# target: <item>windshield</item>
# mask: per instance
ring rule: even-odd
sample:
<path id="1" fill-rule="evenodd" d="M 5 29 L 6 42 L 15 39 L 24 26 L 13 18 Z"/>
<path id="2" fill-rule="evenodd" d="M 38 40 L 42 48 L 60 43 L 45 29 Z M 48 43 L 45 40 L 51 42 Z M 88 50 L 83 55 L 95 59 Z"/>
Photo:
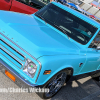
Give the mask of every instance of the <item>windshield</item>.
<path id="1" fill-rule="evenodd" d="M 61 31 L 69 37 L 73 39 L 79 43 L 84 45 L 91 39 L 93 35 L 97 30 L 97 28 L 86 22 L 70 13 L 58 7 L 51 3 L 50 4 L 46 6 L 37 12 L 36 11 L 35 15 L 43 20 L 47 23 L 51 25 Z"/>

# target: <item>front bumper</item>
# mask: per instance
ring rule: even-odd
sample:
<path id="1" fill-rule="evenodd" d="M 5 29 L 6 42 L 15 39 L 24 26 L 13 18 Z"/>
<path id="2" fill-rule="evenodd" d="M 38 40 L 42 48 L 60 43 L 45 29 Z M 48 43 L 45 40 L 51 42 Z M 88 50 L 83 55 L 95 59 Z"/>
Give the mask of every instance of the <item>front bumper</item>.
<path id="1" fill-rule="evenodd" d="M 40 87 L 41 87 L 41 86 L 33 84 L 32 84 L 28 81 L 24 79 L 26 78 L 24 78 L 14 70 L 7 64 L 3 61 L 0 59 L 0 70 L 5 76 L 5 70 L 9 71 L 16 79 L 15 82 L 16 85 L 22 88 L 29 88 L 32 87 L 30 88 L 38 87 L 36 88 Z"/>

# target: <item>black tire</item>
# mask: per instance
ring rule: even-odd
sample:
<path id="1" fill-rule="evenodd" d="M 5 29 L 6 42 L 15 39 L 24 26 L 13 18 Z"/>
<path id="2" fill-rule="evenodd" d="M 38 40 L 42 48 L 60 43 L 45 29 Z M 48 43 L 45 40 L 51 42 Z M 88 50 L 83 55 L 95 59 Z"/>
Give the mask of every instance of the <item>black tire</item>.
<path id="1" fill-rule="evenodd" d="M 43 99 L 48 99 L 54 96 L 63 86 L 66 80 L 67 74 L 66 69 L 65 71 L 61 71 L 59 72 L 50 79 L 47 83 L 48 84 L 44 84 L 46 85 L 42 88 L 46 89 L 44 88 L 49 88 L 49 92 L 48 93 L 44 92 L 40 93 L 36 93 Z"/>

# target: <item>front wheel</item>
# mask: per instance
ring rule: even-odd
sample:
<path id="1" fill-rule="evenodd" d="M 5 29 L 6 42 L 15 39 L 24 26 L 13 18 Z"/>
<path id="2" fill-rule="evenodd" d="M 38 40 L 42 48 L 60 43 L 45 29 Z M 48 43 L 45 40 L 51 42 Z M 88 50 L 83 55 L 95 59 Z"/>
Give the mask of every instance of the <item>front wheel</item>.
<path id="1" fill-rule="evenodd" d="M 67 75 L 66 71 L 62 71 L 60 72 L 53 77 L 48 83 L 48 84 L 44 86 L 44 88 L 48 88 L 49 90 L 49 92 L 45 93 L 47 92 L 42 93 L 41 96 L 43 99 L 47 99 L 53 97 L 61 88 L 64 84 L 66 80 Z"/>

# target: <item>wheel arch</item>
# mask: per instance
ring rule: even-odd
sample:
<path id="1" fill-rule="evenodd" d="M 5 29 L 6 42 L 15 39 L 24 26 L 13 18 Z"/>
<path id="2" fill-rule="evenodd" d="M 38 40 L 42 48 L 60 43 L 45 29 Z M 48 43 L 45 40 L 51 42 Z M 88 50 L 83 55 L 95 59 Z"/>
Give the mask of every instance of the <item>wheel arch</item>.
<path id="1" fill-rule="evenodd" d="M 54 75 L 43 85 L 42 84 L 42 88 L 46 88 L 46 85 L 59 73 L 63 71 L 65 71 L 67 74 L 66 82 L 70 79 L 73 74 L 73 68 L 72 67 L 69 67 L 65 68 L 61 70 Z M 41 98 L 45 98 L 43 96 L 43 93 L 39 93 L 37 91 L 37 93 Z"/>
<path id="2" fill-rule="evenodd" d="M 73 75 L 74 69 L 70 67 L 63 69 L 66 70 L 67 75 L 66 80 L 67 83 Z"/>
<path id="3" fill-rule="evenodd" d="M 47 84 L 48 84 L 49 81 L 52 80 L 53 77 L 62 71 L 66 71 L 67 75 L 66 80 L 67 83 L 73 75 L 73 71 L 74 71 L 72 67 L 66 67 L 68 68 L 64 68 L 58 71 L 46 82 L 43 86 Z"/>

